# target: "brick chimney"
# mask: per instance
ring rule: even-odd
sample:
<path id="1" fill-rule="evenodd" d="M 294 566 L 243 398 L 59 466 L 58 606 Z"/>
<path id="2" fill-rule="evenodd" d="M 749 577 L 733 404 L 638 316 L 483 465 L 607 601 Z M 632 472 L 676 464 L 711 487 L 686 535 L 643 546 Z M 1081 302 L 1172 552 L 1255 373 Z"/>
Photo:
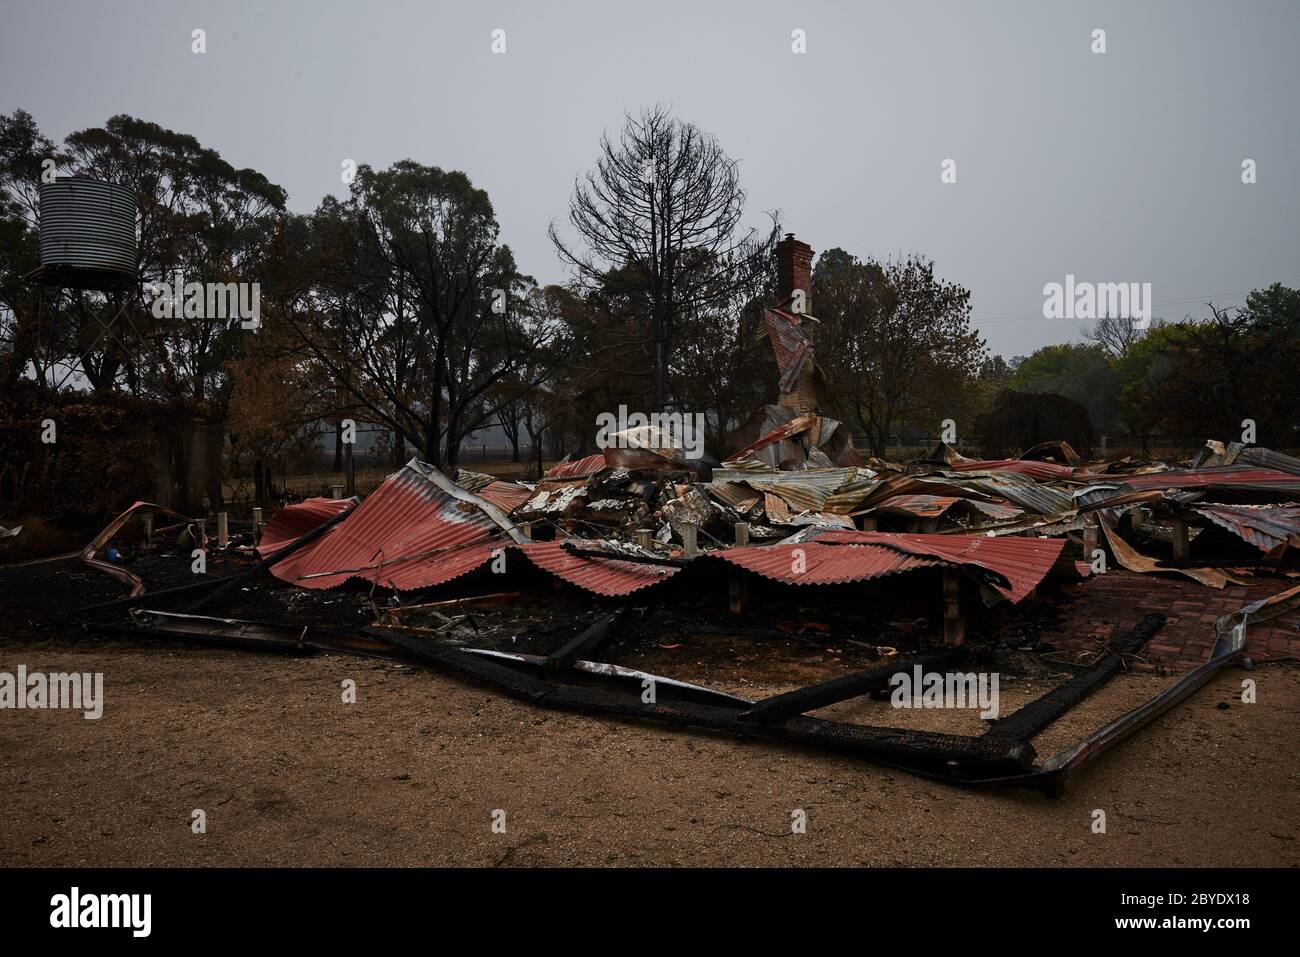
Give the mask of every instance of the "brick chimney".
<path id="1" fill-rule="evenodd" d="M 778 305 L 786 311 L 794 311 L 789 300 L 795 290 L 802 290 L 804 294 L 803 314 L 812 315 L 811 298 L 811 276 L 813 249 L 807 244 L 796 239 L 793 233 L 787 233 L 784 239 L 775 245 L 775 255 L 777 270 L 777 285 L 776 296 Z"/>
<path id="2" fill-rule="evenodd" d="M 813 250 L 809 245 L 798 240 L 790 233 L 774 247 L 777 272 L 776 300 L 779 308 L 786 312 L 812 316 L 811 277 Z M 812 411 L 816 408 L 815 369 L 812 353 L 812 329 L 814 322 L 804 321 L 792 326 L 786 319 L 774 318 L 768 320 L 787 327 L 786 340 L 806 342 L 806 354 L 795 379 L 787 383 L 783 374 L 783 388 L 777 402 L 801 414 Z M 803 293 L 803 303 L 791 302 L 793 294 L 800 289 Z M 782 361 L 778 351 L 778 362 Z"/>

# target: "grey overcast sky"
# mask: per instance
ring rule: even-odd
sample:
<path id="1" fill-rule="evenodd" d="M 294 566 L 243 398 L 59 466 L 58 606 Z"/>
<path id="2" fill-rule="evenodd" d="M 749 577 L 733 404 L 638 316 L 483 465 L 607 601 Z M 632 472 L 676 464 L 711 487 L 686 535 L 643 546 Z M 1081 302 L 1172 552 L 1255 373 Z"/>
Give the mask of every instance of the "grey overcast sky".
<path id="1" fill-rule="evenodd" d="M 241 0 L 0 0 L 0 111 L 26 108 L 54 140 L 123 112 L 192 134 L 236 166 L 256 168 L 287 190 L 291 209 L 309 212 L 326 193 L 344 195 L 340 164 L 347 158 L 380 166 L 405 158 L 463 171 L 488 192 L 522 268 L 543 283 L 566 278 L 545 234 L 550 220 L 563 217 L 576 173 L 592 165 L 601 131 L 617 129 L 624 113 L 660 101 L 713 134 L 740 165 L 755 225 L 771 209 L 818 252 L 838 245 L 861 257 L 921 252 L 935 259 L 940 274 L 971 289 L 976 323 L 994 351 L 1009 356 L 1080 337 L 1081 321 L 1042 319 L 1044 283 L 1066 279 L 1151 282 L 1155 315 L 1175 319 L 1275 281 L 1300 287 L 1300 1 L 1067 2 L 736 2 L 713 0 L 500 2 Z M 957 183 L 941 184 L 941 162 L 957 161 Z M 191 53 L 191 32 L 206 30 L 207 53 Z M 1242 184 L 1241 163 L 1256 160 L 1258 182 Z M 506 54 L 491 53 L 494 29 L 506 31 Z M 1093 29 L 1105 30 L 1106 53 L 1091 53 Z M 790 50 L 794 29 L 806 31 L 806 54 Z"/>

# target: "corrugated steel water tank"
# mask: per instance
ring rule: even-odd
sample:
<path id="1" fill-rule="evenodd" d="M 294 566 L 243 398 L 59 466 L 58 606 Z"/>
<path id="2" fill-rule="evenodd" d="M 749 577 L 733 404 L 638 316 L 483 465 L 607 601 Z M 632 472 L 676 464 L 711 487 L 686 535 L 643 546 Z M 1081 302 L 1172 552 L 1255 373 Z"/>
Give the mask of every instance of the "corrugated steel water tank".
<path id="1" fill-rule="evenodd" d="M 136 204 L 131 190 L 117 184 L 78 177 L 62 177 L 51 183 L 42 183 L 39 188 L 40 206 L 40 255 L 42 268 L 46 270 L 89 270 L 116 274 L 134 279 L 137 273 Z"/>

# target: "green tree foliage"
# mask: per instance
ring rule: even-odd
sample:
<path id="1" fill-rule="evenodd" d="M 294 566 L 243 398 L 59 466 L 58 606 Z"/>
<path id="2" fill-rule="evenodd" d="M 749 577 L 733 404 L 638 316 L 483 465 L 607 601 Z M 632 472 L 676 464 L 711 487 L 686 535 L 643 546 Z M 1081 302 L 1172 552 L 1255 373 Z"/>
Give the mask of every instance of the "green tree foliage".
<path id="1" fill-rule="evenodd" d="M 29 314 L 35 323 L 34 306 L 12 287 L 20 268 L 31 267 L 39 209 L 37 195 L 43 159 L 55 159 L 57 174 L 112 181 L 133 190 L 138 208 L 140 283 L 171 282 L 175 271 L 182 270 L 186 282 L 258 282 L 266 238 L 285 205 L 286 193 L 255 170 L 235 168 L 193 137 L 121 113 L 102 125 L 71 133 L 60 151 L 38 131 L 30 115 L 20 110 L 0 120 L 0 231 L 18 240 L 0 264 L 0 292 L 12 317 L 8 374 L 22 374 L 30 363 L 43 363 L 27 326 L 16 319 Z M 136 394 L 223 404 L 229 393 L 225 364 L 247 344 L 247 332 L 227 319 L 206 315 L 155 319 L 147 301 L 129 294 L 128 322 L 117 336 L 105 335 L 100 317 L 119 303 L 100 293 L 76 292 L 47 302 L 61 335 L 54 344 L 56 362 L 78 368 L 91 388 L 109 390 L 125 387 Z"/>
<path id="2" fill-rule="evenodd" d="M 498 241 L 499 229 L 489 197 L 463 174 L 405 160 L 383 171 L 360 166 L 347 201 L 326 200 L 308 223 L 308 236 L 295 233 L 276 272 L 286 278 L 278 293 L 282 309 L 316 375 L 374 421 L 381 422 L 433 464 L 454 469 L 462 438 L 495 420 L 501 409 L 549 376 L 549 365 L 535 361 L 553 344 L 554 330 L 529 312 L 531 279 L 519 273 L 509 248 Z"/>
<path id="3" fill-rule="evenodd" d="M 838 401 L 865 431 L 873 454 L 883 456 L 891 434 L 903 426 L 934 435 L 943 419 L 972 423 L 979 395 L 970 388 L 986 359 L 985 343 L 970 325 L 970 292 L 961 286 L 936 278 L 932 261 L 916 255 L 892 262 L 861 261 L 837 247 L 819 256 L 813 272 L 813 310 L 820 321 L 813 334 L 818 365 L 824 370 Z"/>
<path id="4" fill-rule="evenodd" d="M 992 457 L 1019 454 L 1041 442 L 1063 440 L 1084 455 L 1088 454 L 1095 440 L 1089 414 L 1082 406 L 1056 393 L 1026 393 L 1007 390 L 998 393 L 991 410 L 978 416 L 975 429 L 983 454 Z"/>
<path id="5" fill-rule="evenodd" d="M 1256 441 L 1264 446 L 1295 447 L 1300 419 L 1300 388 L 1295 377 L 1300 366 L 1300 292 L 1277 284 L 1252 293 L 1242 309 L 1211 308 L 1210 318 L 1197 320 L 1191 319 L 1159 329 L 1142 341 L 1120 368 L 1126 384 L 1122 404 L 1126 417 L 1139 429 L 1158 428 L 1171 435 L 1240 439 L 1246 419 L 1256 423 Z"/>
<path id="6" fill-rule="evenodd" d="M 1043 347 L 1024 359 L 1008 379 L 1007 386 L 1011 391 L 1027 393 L 1050 393 L 1063 396 L 1087 410 L 1094 430 L 1103 431 L 1115 429 L 1119 422 L 1116 405 L 1122 388 L 1122 383 L 1102 345 L 1068 343 Z"/>
<path id="7" fill-rule="evenodd" d="M 37 348 L 37 298 L 35 288 L 22 277 L 39 266 L 39 244 L 37 231 L 38 193 L 42 160 L 56 157 L 54 144 L 41 134 L 31 114 L 18 109 L 10 116 L 0 115 L 0 385 L 11 385 L 26 372 L 30 362 L 38 363 L 37 374 L 44 372 L 44 356 Z"/>

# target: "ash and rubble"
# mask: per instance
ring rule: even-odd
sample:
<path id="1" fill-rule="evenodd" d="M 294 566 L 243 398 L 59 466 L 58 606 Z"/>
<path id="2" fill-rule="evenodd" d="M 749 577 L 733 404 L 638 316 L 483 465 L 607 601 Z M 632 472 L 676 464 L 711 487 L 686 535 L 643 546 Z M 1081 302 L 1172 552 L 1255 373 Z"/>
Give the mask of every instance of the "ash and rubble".
<path id="1" fill-rule="evenodd" d="M 1188 551 L 1173 558 L 1218 560 L 1207 544 L 1234 535 L 1257 549 L 1256 562 L 1280 561 L 1300 544 L 1300 460 L 1265 449 L 1210 441 L 1194 459 L 1183 461 L 1140 460 L 1084 461 L 1064 442 L 1044 444 L 1015 459 L 985 460 L 968 458 L 942 443 L 927 455 L 905 464 L 872 459 L 868 465 L 818 466 L 789 456 L 774 466 L 748 455 L 689 470 L 665 453 L 660 465 L 620 466 L 620 449 L 559 464 L 535 483 L 507 483 L 462 469 L 456 484 L 502 507 L 534 540 L 583 539 L 616 555 L 674 557 L 732 547 L 738 525 L 745 525 L 750 542 L 798 543 L 831 529 L 954 535 L 1065 537 L 1081 548 L 1086 527 L 1122 528 L 1126 536 L 1173 546 L 1178 524 L 1186 525 Z M 759 448 L 796 443 L 816 452 L 819 419 L 806 415 L 756 442 Z M 691 526 L 698 534 L 693 545 L 687 541 Z"/>
<path id="2" fill-rule="evenodd" d="M 881 693 L 898 669 L 975 664 L 1024 674 L 1071 667 L 1051 658 L 1058 606 L 1051 592 L 1070 586 L 1093 588 L 1108 571 L 1188 579 L 1207 590 L 1261 586 L 1247 606 L 1213 618 L 1205 664 L 1107 727 L 1136 728 L 1245 655 L 1245 623 L 1280 617 L 1300 603 L 1300 459 L 1258 446 L 1210 441 L 1190 460 L 1086 460 L 1064 441 L 1045 442 L 1007 459 L 976 459 L 943 442 L 911 461 L 862 460 L 844 423 L 823 413 L 829 406 L 809 330 L 816 320 L 782 304 L 763 313 L 779 372 L 779 401 L 756 410 L 732 436 L 732 452 L 716 462 L 674 428 L 642 424 L 608 435 L 599 453 L 560 462 L 531 484 L 461 469 L 452 477 L 414 458 L 363 499 L 313 499 L 287 506 L 268 523 L 230 532 L 224 515 L 214 550 L 202 522 L 136 502 L 74 558 L 130 587 L 131 597 L 86 605 L 73 620 L 109 634 L 292 651 L 342 652 L 420 662 L 549 706 L 625 715 L 853 750 L 930 775 L 1050 789 L 1121 736 L 1103 731 L 1038 765 L 1031 739 L 1140 653 L 1169 618 L 1153 608 L 1121 608 L 1055 697 L 1049 692 L 974 739 L 809 717 L 826 703 Z M 171 584 L 192 553 L 212 549 L 212 565 L 195 584 Z M 669 701 L 644 709 L 639 684 L 664 682 Z M 156 542 L 151 531 L 154 513 L 181 518 Z M 753 687 L 803 687 L 751 699 Z"/>

